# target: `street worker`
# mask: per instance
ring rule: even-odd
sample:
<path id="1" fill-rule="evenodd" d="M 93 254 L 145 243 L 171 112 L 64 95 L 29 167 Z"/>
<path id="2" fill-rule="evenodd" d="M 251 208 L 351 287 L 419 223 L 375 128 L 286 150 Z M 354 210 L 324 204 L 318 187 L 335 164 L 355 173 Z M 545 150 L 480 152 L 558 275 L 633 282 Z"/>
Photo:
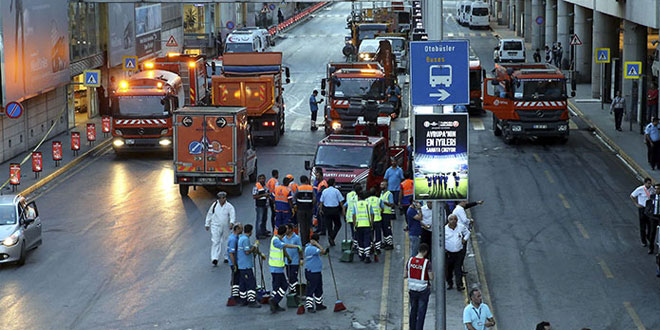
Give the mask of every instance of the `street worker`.
<path id="1" fill-rule="evenodd" d="M 285 275 L 285 258 L 290 259 L 285 249 L 288 248 L 298 248 L 302 250 L 299 246 L 292 245 L 284 243 L 283 239 L 288 227 L 284 225 L 280 225 L 277 229 L 277 233 L 272 237 L 270 246 L 269 257 L 269 263 L 272 280 L 272 286 L 273 288 L 272 297 L 269 301 L 271 313 L 275 313 L 279 311 L 283 311 L 286 310 L 278 305 L 285 295 L 288 284 Z"/>
<path id="2" fill-rule="evenodd" d="M 212 204 L 207 213 L 205 223 L 205 227 L 206 231 L 211 230 L 211 239 L 212 243 L 211 252 L 211 258 L 213 266 L 217 266 L 219 258 L 223 257 L 225 263 L 227 263 L 227 257 L 224 250 L 225 243 L 233 225 L 235 222 L 235 209 L 227 200 L 227 193 L 222 191 L 217 193 L 217 200 Z"/>
<path id="3" fill-rule="evenodd" d="M 372 208 L 373 214 L 373 234 L 374 238 L 373 242 L 374 250 L 374 254 L 381 254 L 382 230 L 382 211 L 384 208 L 384 204 L 381 199 L 380 199 L 375 187 L 372 187 L 369 191 L 369 196 L 366 200 Z"/>
<path id="4" fill-rule="evenodd" d="M 244 298 L 240 296 L 240 278 L 238 269 L 237 258 L 238 245 L 239 237 L 242 233 L 242 227 L 240 223 L 236 223 L 233 228 L 233 232 L 229 237 L 227 243 L 227 249 L 229 257 L 229 261 L 228 261 L 231 271 L 231 296 L 230 300 L 234 301 L 227 305 L 232 306 L 242 303 Z"/>
<path id="5" fill-rule="evenodd" d="M 354 223 L 353 211 L 356 204 L 359 199 L 359 195 L 362 191 L 362 185 L 359 183 L 354 183 L 352 191 L 347 194 L 346 200 L 343 206 L 343 213 L 346 224 L 350 229 L 352 244 L 352 249 L 357 251 L 357 244 L 355 232 Z"/>
<path id="6" fill-rule="evenodd" d="M 279 177 L 279 171 L 275 168 L 271 173 L 272 177 L 268 181 L 266 184 L 266 188 L 268 189 L 269 194 L 269 205 L 271 212 L 271 225 L 273 232 L 276 227 L 275 222 L 275 218 L 276 214 L 275 209 L 275 203 L 274 199 L 271 195 L 275 192 L 275 188 L 280 184 L 278 179 Z"/>
<path id="7" fill-rule="evenodd" d="M 404 181 L 400 185 L 400 195 L 399 199 L 401 203 L 401 213 L 404 214 L 407 210 L 407 208 L 411 205 L 413 198 L 414 187 L 414 183 L 411 177 L 410 173 L 404 173 Z"/>
<path id="8" fill-rule="evenodd" d="M 323 294 L 322 271 L 322 262 L 320 256 L 326 254 L 327 250 L 323 249 L 318 242 L 319 238 L 318 234 L 313 234 L 309 243 L 306 245 L 304 253 L 305 259 L 305 277 L 307 281 L 306 296 L 305 307 L 308 312 L 313 313 L 317 310 L 325 310 L 327 307 L 323 305 Z"/>
<path id="9" fill-rule="evenodd" d="M 243 232 L 238 241 L 237 261 L 239 273 L 239 294 L 243 301 L 243 305 L 253 308 L 261 308 L 260 304 L 256 302 L 256 280 L 253 272 L 254 264 L 254 256 L 257 255 L 259 241 L 254 245 L 251 244 L 250 239 L 253 229 L 252 225 L 246 223 Z"/>
<path id="10" fill-rule="evenodd" d="M 311 130 L 313 131 L 317 130 L 316 122 L 317 118 L 318 108 L 318 104 L 322 103 L 323 99 L 317 101 L 316 98 L 318 96 L 318 92 L 317 90 L 313 90 L 312 94 L 310 97 L 309 101 L 311 116 Z"/>
<path id="11" fill-rule="evenodd" d="M 295 204 L 294 209 L 297 215 L 300 236 L 303 246 L 309 242 L 309 238 L 313 215 L 313 209 L 316 202 L 316 197 L 314 193 L 314 188 L 309 183 L 309 177 L 302 175 L 300 179 L 301 184 L 298 188 L 298 190 L 293 199 Z"/>
<path id="12" fill-rule="evenodd" d="M 283 243 L 296 246 L 299 248 L 286 248 L 287 255 L 291 258 L 285 262 L 289 286 L 289 293 L 294 293 L 298 284 L 298 277 L 302 247 L 302 244 L 299 236 L 294 232 L 294 228 L 293 224 L 288 224 L 286 234 L 283 239 Z"/>
<path id="13" fill-rule="evenodd" d="M 390 191 L 387 190 L 388 184 L 387 180 L 383 180 L 380 184 L 381 193 L 379 198 L 383 201 L 382 220 L 382 233 L 384 241 L 384 249 L 389 250 L 393 249 L 393 240 L 391 222 L 395 217 L 395 207 L 393 195 Z"/>
<path id="14" fill-rule="evenodd" d="M 423 242 L 419 247 L 418 253 L 407 261 L 404 275 L 408 282 L 410 307 L 409 318 L 409 330 L 422 330 L 424 327 L 424 323 L 428 305 L 428 301 L 430 294 L 430 288 L 433 277 L 431 262 L 428 258 L 429 246 Z"/>
<path id="15" fill-rule="evenodd" d="M 316 198 L 318 203 L 315 205 L 314 214 L 317 220 L 317 227 L 315 231 L 317 233 L 321 236 L 326 234 L 326 227 L 325 222 L 323 218 L 319 213 L 320 209 L 320 201 L 321 195 L 324 189 L 328 187 L 328 185 L 323 175 L 323 171 L 321 167 L 316 167 L 314 172 L 315 178 L 313 185 Z"/>
<path id="16" fill-rule="evenodd" d="M 275 214 L 276 212 L 275 225 L 278 227 L 290 223 L 293 206 L 292 196 L 291 192 L 287 186 L 290 179 L 284 178 L 282 185 L 276 186 L 275 190 L 272 195 L 275 202 Z"/>
<path id="17" fill-rule="evenodd" d="M 293 198 L 297 192 L 299 187 L 299 185 L 295 183 L 295 179 L 292 174 L 287 174 L 286 178 L 288 178 L 289 182 L 287 186 L 289 189 L 291 193 L 292 199 L 292 209 L 291 222 L 297 225 L 297 223 L 298 225 L 296 212 L 294 207 L 295 205 L 295 201 Z"/>
<path id="18" fill-rule="evenodd" d="M 266 230 L 266 226 L 268 210 L 268 205 L 267 205 L 270 193 L 266 187 L 266 178 L 264 174 L 259 174 L 257 181 L 253 189 L 252 194 L 254 201 L 255 199 L 256 219 L 255 223 L 256 237 L 258 239 L 262 239 L 268 237 L 268 234 Z"/>
<path id="19" fill-rule="evenodd" d="M 353 210 L 354 224 L 358 241 L 358 253 L 360 260 L 366 263 L 371 263 L 370 255 L 371 243 L 371 232 L 373 225 L 374 211 L 366 200 L 368 196 L 368 192 L 363 191 L 359 196 L 359 199 Z"/>

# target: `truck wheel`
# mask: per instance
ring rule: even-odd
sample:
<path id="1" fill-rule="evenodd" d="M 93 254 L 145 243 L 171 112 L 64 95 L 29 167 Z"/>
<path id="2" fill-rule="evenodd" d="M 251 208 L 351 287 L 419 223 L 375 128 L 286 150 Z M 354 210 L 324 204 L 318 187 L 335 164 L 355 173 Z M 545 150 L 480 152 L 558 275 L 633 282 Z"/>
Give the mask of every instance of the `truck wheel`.
<path id="1" fill-rule="evenodd" d="M 498 120 L 496 116 L 493 114 L 492 118 L 493 126 L 493 132 L 495 136 L 500 136 L 502 135 L 502 131 L 501 130 L 497 125 Z"/>
<path id="2" fill-rule="evenodd" d="M 275 134 L 271 140 L 271 145 L 274 146 L 278 145 L 280 138 L 280 131 L 278 128 L 276 131 L 275 129 Z"/>
<path id="3" fill-rule="evenodd" d="M 515 139 L 512 133 L 508 132 L 504 132 L 503 137 L 505 144 L 510 145 L 514 144 L 515 140 Z"/>
<path id="4" fill-rule="evenodd" d="M 252 184 L 253 183 L 257 181 L 258 165 L 258 164 L 255 160 L 255 167 L 253 173 L 249 175 L 249 180 Z"/>
<path id="5" fill-rule="evenodd" d="M 180 184 L 179 187 L 179 191 L 181 196 L 188 196 L 189 190 L 190 185 L 184 185 Z"/>

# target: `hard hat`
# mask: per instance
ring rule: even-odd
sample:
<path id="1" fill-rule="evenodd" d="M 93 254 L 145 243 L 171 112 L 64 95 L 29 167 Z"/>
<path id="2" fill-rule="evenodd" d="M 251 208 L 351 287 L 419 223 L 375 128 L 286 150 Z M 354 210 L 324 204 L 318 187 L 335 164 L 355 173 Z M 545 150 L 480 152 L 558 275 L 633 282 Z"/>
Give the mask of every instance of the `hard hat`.
<path id="1" fill-rule="evenodd" d="M 289 174 L 287 174 L 286 177 L 287 178 L 294 180 L 294 179 L 293 175 Z"/>

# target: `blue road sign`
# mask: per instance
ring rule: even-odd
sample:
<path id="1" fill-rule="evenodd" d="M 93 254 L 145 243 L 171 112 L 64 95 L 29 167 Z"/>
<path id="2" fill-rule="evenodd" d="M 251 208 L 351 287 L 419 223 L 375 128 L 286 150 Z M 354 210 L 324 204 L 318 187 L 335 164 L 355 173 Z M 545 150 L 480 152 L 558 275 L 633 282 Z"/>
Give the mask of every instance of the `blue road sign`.
<path id="1" fill-rule="evenodd" d="M 544 22 L 544 17 L 540 16 L 537 16 L 535 20 L 538 25 L 542 25 Z"/>
<path id="2" fill-rule="evenodd" d="M 137 56 L 124 56 L 123 59 L 123 71 L 138 71 L 137 62 L 138 59 Z"/>
<path id="3" fill-rule="evenodd" d="M 22 115 L 23 111 L 23 106 L 18 102 L 9 102 L 5 108 L 5 112 L 7 116 L 7 117 L 15 119 L 20 117 Z"/>
<path id="4" fill-rule="evenodd" d="M 595 62 L 598 63 L 610 63 L 610 48 L 596 48 L 596 55 Z"/>
<path id="5" fill-rule="evenodd" d="M 85 70 L 84 73 L 84 85 L 88 87 L 99 87 L 100 85 L 100 70 Z"/>
<path id="6" fill-rule="evenodd" d="M 269 6 L 270 10 L 274 10 L 276 6 L 274 4 L 270 4 Z"/>
<path id="7" fill-rule="evenodd" d="M 449 40 L 447 41 L 426 41 L 410 42 L 411 56 L 411 102 L 413 106 L 426 105 L 469 104 L 469 40 Z"/>
<path id="8" fill-rule="evenodd" d="M 638 79 L 641 77 L 642 71 L 642 62 L 636 61 L 628 61 L 624 63 L 624 78 L 627 79 Z"/>
<path id="9" fill-rule="evenodd" d="M 226 24 L 226 28 L 231 30 L 234 29 L 235 25 L 233 21 L 228 21 Z"/>

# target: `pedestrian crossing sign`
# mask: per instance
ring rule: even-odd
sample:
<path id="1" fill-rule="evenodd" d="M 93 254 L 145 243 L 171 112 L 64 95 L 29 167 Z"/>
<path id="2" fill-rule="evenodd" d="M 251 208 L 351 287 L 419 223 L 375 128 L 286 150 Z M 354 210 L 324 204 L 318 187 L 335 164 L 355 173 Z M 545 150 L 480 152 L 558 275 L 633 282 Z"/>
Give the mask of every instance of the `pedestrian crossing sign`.
<path id="1" fill-rule="evenodd" d="M 596 48 L 595 57 L 595 62 L 598 63 L 610 63 L 610 49 L 608 48 Z"/>
<path id="2" fill-rule="evenodd" d="M 122 60 L 123 66 L 123 71 L 138 71 L 137 63 L 138 59 L 137 56 L 123 56 L 123 62 Z"/>
<path id="3" fill-rule="evenodd" d="M 87 87 L 100 87 L 100 70 L 85 70 L 84 73 L 84 80 L 83 84 Z"/>
<path id="4" fill-rule="evenodd" d="M 626 61 L 624 67 L 624 78 L 627 79 L 638 79 L 641 77 L 642 73 L 642 62 L 636 61 L 629 61 L 631 62 Z"/>

